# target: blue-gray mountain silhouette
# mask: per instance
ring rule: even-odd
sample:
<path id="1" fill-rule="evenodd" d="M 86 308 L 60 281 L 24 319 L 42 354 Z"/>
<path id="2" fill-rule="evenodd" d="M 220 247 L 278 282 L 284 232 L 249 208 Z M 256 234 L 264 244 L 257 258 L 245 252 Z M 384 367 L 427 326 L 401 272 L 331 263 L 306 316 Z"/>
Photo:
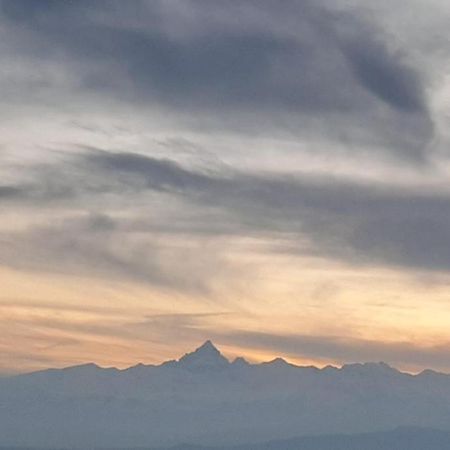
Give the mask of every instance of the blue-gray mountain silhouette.
<path id="1" fill-rule="evenodd" d="M 0 379 L 0 445 L 29 447 L 60 448 L 112 447 L 116 448 L 176 446 L 186 442 L 197 446 L 230 446 L 256 442 L 278 441 L 300 436 L 374 432 L 402 427 L 423 427 L 450 431 L 450 376 L 427 370 L 417 375 L 403 373 L 383 363 L 352 364 L 337 368 L 298 367 L 279 359 L 260 364 L 250 364 L 241 358 L 230 362 L 209 341 L 177 360 L 157 365 L 139 364 L 123 370 L 88 364 L 62 369 L 53 369 Z"/>

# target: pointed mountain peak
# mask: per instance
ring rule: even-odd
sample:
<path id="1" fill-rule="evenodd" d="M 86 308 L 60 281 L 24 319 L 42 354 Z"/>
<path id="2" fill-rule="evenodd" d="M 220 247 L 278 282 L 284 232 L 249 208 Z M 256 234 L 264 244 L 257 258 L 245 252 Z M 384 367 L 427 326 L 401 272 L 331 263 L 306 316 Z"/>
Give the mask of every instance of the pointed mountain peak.
<path id="1" fill-rule="evenodd" d="M 211 340 L 207 340 L 199 347 L 194 351 L 197 352 L 214 352 L 220 354 L 220 352 L 214 345 Z"/>
<path id="2" fill-rule="evenodd" d="M 229 362 L 220 352 L 213 344 L 210 340 L 208 340 L 194 351 L 190 353 L 185 354 L 182 358 L 179 359 L 178 364 L 183 367 L 190 368 L 219 368 L 224 367 L 229 365 Z"/>

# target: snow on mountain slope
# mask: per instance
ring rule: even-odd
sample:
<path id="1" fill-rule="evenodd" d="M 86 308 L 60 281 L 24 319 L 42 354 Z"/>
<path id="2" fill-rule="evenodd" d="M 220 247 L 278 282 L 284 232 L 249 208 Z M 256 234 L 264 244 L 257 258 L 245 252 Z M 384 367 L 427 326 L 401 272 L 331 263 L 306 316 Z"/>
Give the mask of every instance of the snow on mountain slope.
<path id="1" fill-rule="evenodd" d="M 124 370 L 104 368 L 89 364 L 58 370 L 54 369 L 18 376 L 0 379 L 0 433 L 2 445 L 54 447 L 125 447 L 177 445 L 184 442 L 209 445 L 228 445 L 259 441 L 266 441 L 308 434 L 353 433 L 389 429 L 399 426 L 418 426 L 450 429 L 450 376 L 427 371 L 415 376 L 402 373 L 382 363 L 353 364 L 337 368 L 296 367 L 279 359 L 266 363 L 252 365 L 241 359 L 230 363 L 209 341 L 176 361 L 170 361 L 158 366 L 139 364 Z"/>

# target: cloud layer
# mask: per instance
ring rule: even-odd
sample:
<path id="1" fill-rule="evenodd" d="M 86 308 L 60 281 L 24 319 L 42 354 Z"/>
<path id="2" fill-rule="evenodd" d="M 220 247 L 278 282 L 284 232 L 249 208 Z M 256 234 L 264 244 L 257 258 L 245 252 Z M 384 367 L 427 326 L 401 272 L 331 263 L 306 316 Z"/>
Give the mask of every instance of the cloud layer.
<path id="1" fill-rule="evenodd" d="M 76 218 L 58 221 L 46 226 L 11 234 L 9 238 L 17 248 L 14 252 L 3 250 L 3 262 L 8 265 L 8 255 L 16 254 L 12 261 L 22 258 L 29 265 L 33 259 L 25 253 L 51 255 L 62 258 L 69 246 L 72 250 L 71 261 L 79 251 L 85 260 L 83 264 L 73 263 L 84 271 L 89 264 L 99 268 L 99 257 L 119 268 L 120 264 L 110 246 L 111 242 L 120 242 L 132 258 L 127 263 L 124 259 L 122 270 L 144 278 L 158 272 L 155 267 L 145 268 L 144 259 L 135 260 L 133 254 L 142 258 L 145 254 L 133 250 L 133 235 L 142 237 L 136 242 L 146 242 L 146 254 L 158 258 L 159 235 L 168 232 L 192 235 L 272 236 L 276 234 L 284 240 L 282 251 L 320 255 L 353 264 L 390 265 L 413 269 L 447 271 L 450 266 L 450 253 L 444 243 L 450 239 L 448 228 L 450 217 L 450 193 L 424 188 L 399 187 L 306 175 L 293 177 L 266 173 L 252 174 L 226 168 L 208 172 L 187 168 L 173 161 L 126 152 L 119 153 L 90 149 L 74 156 L 64 157 L 59 164 L 32 171 L 35 180 L 27 185 L 3 187 L 3 202 L 22 202 L 32 208 L 53 206 L 67 212 L 82 205 L 91 211 Z M 96 205 L 106 200 L 110 210 L 100 215 L 92 212 Z M 36 264 L 46 264 L 54 258 L 37 258 Z M 124 208 L 130 213 L 128 217 L 118 213 L 117 208 Z M 170 203 L 178 205 L 176 213 L 170 210 Z M 204 274 L 192 272 L 192 277 L 204 278 Z M 160 196 L 166 199 L 162 206 Z"/>
<path id="2" fill-rule="evenodd" d="M 412 288 L 405 281 L 439 280 L 440 289 L 447 282 L 450 266 L 450 205 L 447 122 L 450 86 L 445 76 L 449 49 L 444 41 L 436 45 L 431 37 L 446 29 L 446 4 L 411 2 L 423 34 L 405 17 L 400 3 L 367 5 L 362 2 L 264 1 L 221 2 L 200 0 L 179 2 L 111 1 L 3 0 L 0 4 L 0 87 L 3 99 L 0 109 L 0 211 L 0 269 L 28 276 L 72 277 L 106 286 L 111 281 L 143 287 L 153 294 L 189 297 L 193 303 L 174 312 L 167 301 L 168 314 L 190 313 L 193 304 L 207 314 L 223 310 L 271 316 L 275 297 L 293 317 L 308 317 L 313 325 L 291 339 L 292 328 L 259 330 L 245 323 L 215 332 L 231 345 L 290 351 L 291 346 L 303 347 L 303 356 L 334 360 L 371 356 L 433 365 L 443 349 L 439 344 L 422 349 L 411 340 L 390 344 L 356 336 L 363 316 L 369 324 L 373 315 L 353 275 L 374 288 L 373 273 L 384 273 L 386 314 L 380 314 L 377 331 L 393 328 L 389 313 Z M 353 331 L 344 337 L 323 326 L 320 317 L 330 317 L 333 311 L 358 311 L 348 319 Z M 407 306 L 428 316 L 428 303 L 445 318 L 445 308 L 432 296 L 411 299 Z M 334 274 L 332 294 L 317 295 L 321 314 L 300 315 L 311 306 L 306 292 L 319 292 Z M 449 342 L 436 318 L 436 328 L 419 331 L 435 342 Z M 413 319 L 399 325 L 407 333 Z M 7 295 L 20 297 L 19 288 Z"/>
<path id="3" fill-rule="evenodd" d="M 321 2 L 298 1 L 286 2 L 275 8 L 271 2 L 246 2 L 224 5 L 219 2 L 186 2 L 182 5 L 138 1 L 128 6 L 120 2 L 72 3 L 59 5 L 55 1 L 2 1 L 3 25 L 9 37 L 4 49 L 7 58 L 20 66 L 24 59 L 42 70 L 47 66 L 59 74 L 57 83 L 53 74 L 36 82 L 34 96 L 48 96 L 56 84 L 89 95 L 109 97 L 143 106 L 156 105 L 175 114 L 189 115 L 199 126 L 202 121 L 213 126 L 247 132 L 284 131 L 298 135 L 315 133 L 328 135 L 355 149 L 369 145 L 373 151 L 419 162 L 426 160 L 425 148 L 434 135 L 426 97 L 427 74 L 408 61 L 408 50 L 389 40 L 381 26 L 367 21 L 358 10 L 332 10 Z"/>

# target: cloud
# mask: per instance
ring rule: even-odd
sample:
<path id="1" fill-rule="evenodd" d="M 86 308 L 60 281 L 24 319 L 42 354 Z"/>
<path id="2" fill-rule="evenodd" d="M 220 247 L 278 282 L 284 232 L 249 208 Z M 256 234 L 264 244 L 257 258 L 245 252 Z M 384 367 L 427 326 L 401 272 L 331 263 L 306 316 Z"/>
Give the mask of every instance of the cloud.
<path id="1" fill-rule="evenodd" d="M 88 161 L 94 161 L 105 173 L 116 174 L 127 173 L 142 178 L 144 189 L 165 190 L 174 194 L 180 193 L 184 199 L 204 208 L 219 208 L 234 219 L 232 223 L 243 233 L 276 232 L 296 237 L 300 242 L 305 235 L 311 240 L 311 251 L 356 264 L 384 264 L 415 268 L 447 271 L 450 267 L 450 254 L 443 243 L 450 239 L 450 233 L 447 225 L 450 219 L 450 197 L 444 192 L 427 192 L 417 188 L 403 188 L 359 183 L 351 180 L 306 176 L 299 177 L 268 174 L 249 174 L 228 170 L 223 174 L 204 174 L 184 168 L 173 162 L 159 161 L 142 155 L 95 153 L 93 158 L 87 155 Z M 300 254 L 309 250 L 298 246 L 293 238 L 291 250 Z"/>
<path id="2" fill-rule="evenodd" d="M 426 112 L 427 108 L 423 82 L 416 71 L 405 60 L 405 55 L 398 51 L 392 51 L 384 41 L 376 39 L 376 29 L 367 35 L 361 27 L 358 33 L 350 39 L 344 39 L 341 45 L 341 49 L 347 60 L 351 69 L 361 84 L 370 92 L 396 109 L 407 112 Z M 354 28 L 358 29 L 357 23 Z"/>
<path id="3" fill-rule="evenodd" d="M 34 225 L 22 231 L 0 233 L 1 264 L 18 270 L 78 275 L 109 280 L 130 281 L 148 284 L 160 289 L 175 291 L 185 294 L 194 294 L 199 298 L 206 295 L 213 296 L 216 283 L 224 278 L 232 285 L 234 269 L 226 260 L 220 241 L 214 242 L 201 236 L 191 236 L 188 241 L 174 234 L 166 235 L 163 229 L 142 228 L 124 225 L 103 214 L 84 214 L 77 217 L 68 217 L 38 226 Z"/>
<path id="4" fill-rule="evenodd" d="M 212 183 L 220 183 L 220 180 L 212 178 L 207 175 L 183 168 L 180 164 L 170 160 L 166 160 L 158 159 L 138 154 L 125 152 L 119 153 L 104 152 L 96 150 L 85 153 L 84 163 L 88 166 L 99 169 L 107 173 L 124 174 L 129 174 L 133 177 L 139 177 L 145 181 L 145 187 L 152 190 L 161 191 L 167 190 L 183 192 L 208 190 Z"/>
<path id="5" fill-rule="evenodd" d="M 13 200 L 19 198 L 23 195 L 23 189 L 20 187 L 16 186 L 12 186 L 2 185 L 4 186 L 0 186 L 0 200 Z"/>
<path id="6" fill-rule="evenodd" d="M 345 363 L 366 361 L 368 362 L 381 361 L 396 365 L 415 367 L 437 367 L 448 370 L 450 366 L 450 354 L 447 343 L 436 345 L 421 346 L 411 342 L 388 342 L 360 339 L 356 337 L 304 335 L 300 334 L 290 335 L 281 335 L 248 331 L 235 331 L 227 335 L 224 333 L 220 338 L 225 343 L 255 349 L 271 350 L 277 354 L 282 354 L 300 358 L 312 358 L 326 361 L 333 360 Z"/>
<path id="7" fill-rule="evenodd" d="M 2 2 L 3 22 L 9 32 L 5 53 L 18 55 L 40 67 L 57 67 L 68 72 L 67 92 L 77 93 L 75 100 L 100 95 L 140 107 L 152 105 L 178 115 L 187 116 L 200 127 L 210 127 L 230 132 L 265 133 L 283 130 L 298 137 L 312 135 L 315 139 L 340 141 L 355 152 L 375 151 L 411 162 L 422 163 L 426 160 L 425 150 L 433 135 L 433 125 L 428 111 L 424 77 L 419 69 L 408 62 L 408 49 L 397 49 L 380 25 L 368 22 L 356 9 L 337 13 L 320 2 L 285 2 L 277 8 L 270 2 L 253 2 L 230 3 L 195 1 L 175 5 L 162 2 L 70 2 L 7 0 Z M 47 100 L 53 96 L 61 100 L 55 82 L 42 79 L 36 90 L 42 89 Z M 329 151 L 336 151 L 337 146 L 332 144 Z"/>
<path id="8" fill-rule="evenodd" d="M 76 307 L 66 307 L 65 312 L 88 312 L 91 317 L 88 321 L 71 320 L 71 315 L 60 314 L 61 310 L 59 305 L 49 305 L 43 306 L 26 304 L 22 306 L 26 310 L 30 308 L 41 309 L 45 314 L 27 314 L 25 322 L 9 320 L 2 325 L 14 329 L 14 339 L 18 342 L 25 342 L 20 353 L 5 349 L 0 349 L 0 353 L 21 363 L 40 363 L 41 367 L 56 364 L 47 350 L 58 350 L 54 347 L 75 346 L 80 342 L 92 343 L 112 338 L 119 340 L 121 345 L 138 355 L 148 355 L 146 349 L 150 343 L 161 350 L 161 355 L 168 352 L 178 358 L 182 352 L 176 353 L 180 347 L 186 351 L 197 346 L 206 339 L 212 339 L 216 345 L 233 347 L 235 353 L 252 354 L 255 350 L 288 358 L 313 359 L 319 363 L 333 361 L 339 364 L 383 361 L 398 367 L 413 369 L 432 367 L 448 371 L 450 367 L 450 353 L 447 341 L 438 344 L 428 343 L 416 343 L 409 341 L 393 341 L 373 340 L 352 336 L 321 335 L 296 333 L 292 334 L 267 333 L 236 328 L 231 330 L 223 327 L 223 323 L 236 317 L 242 317 L 242 313 L 218 312 L 178 313 L 149 313 L 140 319 L 119 309 L 94 309 L 88 305 Z M 29 351 L 30 346 L 46 352 L 41 358 L 36 358 L 36 354 Z M 83 355 L 78 354 L 74 360 L 67 359 L 67 363 L 84 362 Z M 152 361 L 159 363 L 165 361 L 163 357 Z M 130 359 L 128 364 L 135 364 L 137 360 Z M 17 301 L 9 305 L 17 308 Z"/>
<path id="9" fill-rule="evenodd" d="M 421 277 L 447 278 L 450 268 L 450 195 L 447 188 L 446 135 L 447 88 L 442 74 L 447 73 L 446 4 L 409 4 L 412 20 L 405 16 L 403 6 L 385 2 L 367 5 L 360 1 L 252 0 L 233 2 L 201 0 L 177 2 L 138 0 L 132 2 L 116 1 L 2 0 L 0 6 L 1 107 L 0 155 L 3 180 L 0 189 L 0 265 L 24 272 L 35 271 L 97 278 L 98 284 L 114 282 L 138 283 L 196 300 L 211 299 L 214 307 L 247 303 L 255 309 L 271 307 L 255 296 L 275 288 L 281 299 L 303 290 L 288 277 L 303 269 L 304 256 L 319 266 L 326 280 L 314 280 L 318 305 L 328 304 L 328 268 L 338 262 L 361 273 L 366 268 L 381 267 Z M 444 349 L 320 336 L 279 336 L 239 333 L 221 336 L 219 327 L 214 336 L 221 342 L 262 346 L 278 352 L 347 360 L 365 358 L 431 365 L 449 357 Z M 214 337 L 213 317 L 176 316 L 151 318 L 122 335 L 128 339 L 146 339 L 145 325 L 155 329 L 152 339 L 179 331 L 179 340 Z M 274 269 L 289 285 L 289 294 L 268 275 L 267 280 L 252 276 Z M 348 287 L 354 282 L 337 277 L 335 285 Z M 345 288 L 340 296 L 355 301 Z"/>
<path id="10" fill-rule="evenodd" d="M 115 153 L 91 149 L 62 160 L 54 166 L 37 167 L 30 171 L 36 176 L 28 195 L 17 199 L 11 207 L 21 202 L 32 209 L 51 206 L 61 218 L 45 225 L 33 225 L 24 231 L 3 233 L 1 248 L 2 264 L 18 267 L 38 267 L 75 273 L 79 271 L 104 276 L 121 274 L 128 278 L 186 289 L 202 289 L 215 280 L 215 274 L 229 275 L 234 271 L 226 261 L 225 241 L 238 237 L 257 237 L 271 243 L 272 251 L 334 259 L 351 265 L 390 266 L 411 270 L 447 272 L 450 268 L 450 252 L 445 244 L 449 240 L 450 196 L 444 191 L 363 183 L 348 179 L 307 175 L 297 176 L 268 173 L 252 173 L 217 167 L 214 171 L 190 168 L 173 161 L 131 153 Z"/>

